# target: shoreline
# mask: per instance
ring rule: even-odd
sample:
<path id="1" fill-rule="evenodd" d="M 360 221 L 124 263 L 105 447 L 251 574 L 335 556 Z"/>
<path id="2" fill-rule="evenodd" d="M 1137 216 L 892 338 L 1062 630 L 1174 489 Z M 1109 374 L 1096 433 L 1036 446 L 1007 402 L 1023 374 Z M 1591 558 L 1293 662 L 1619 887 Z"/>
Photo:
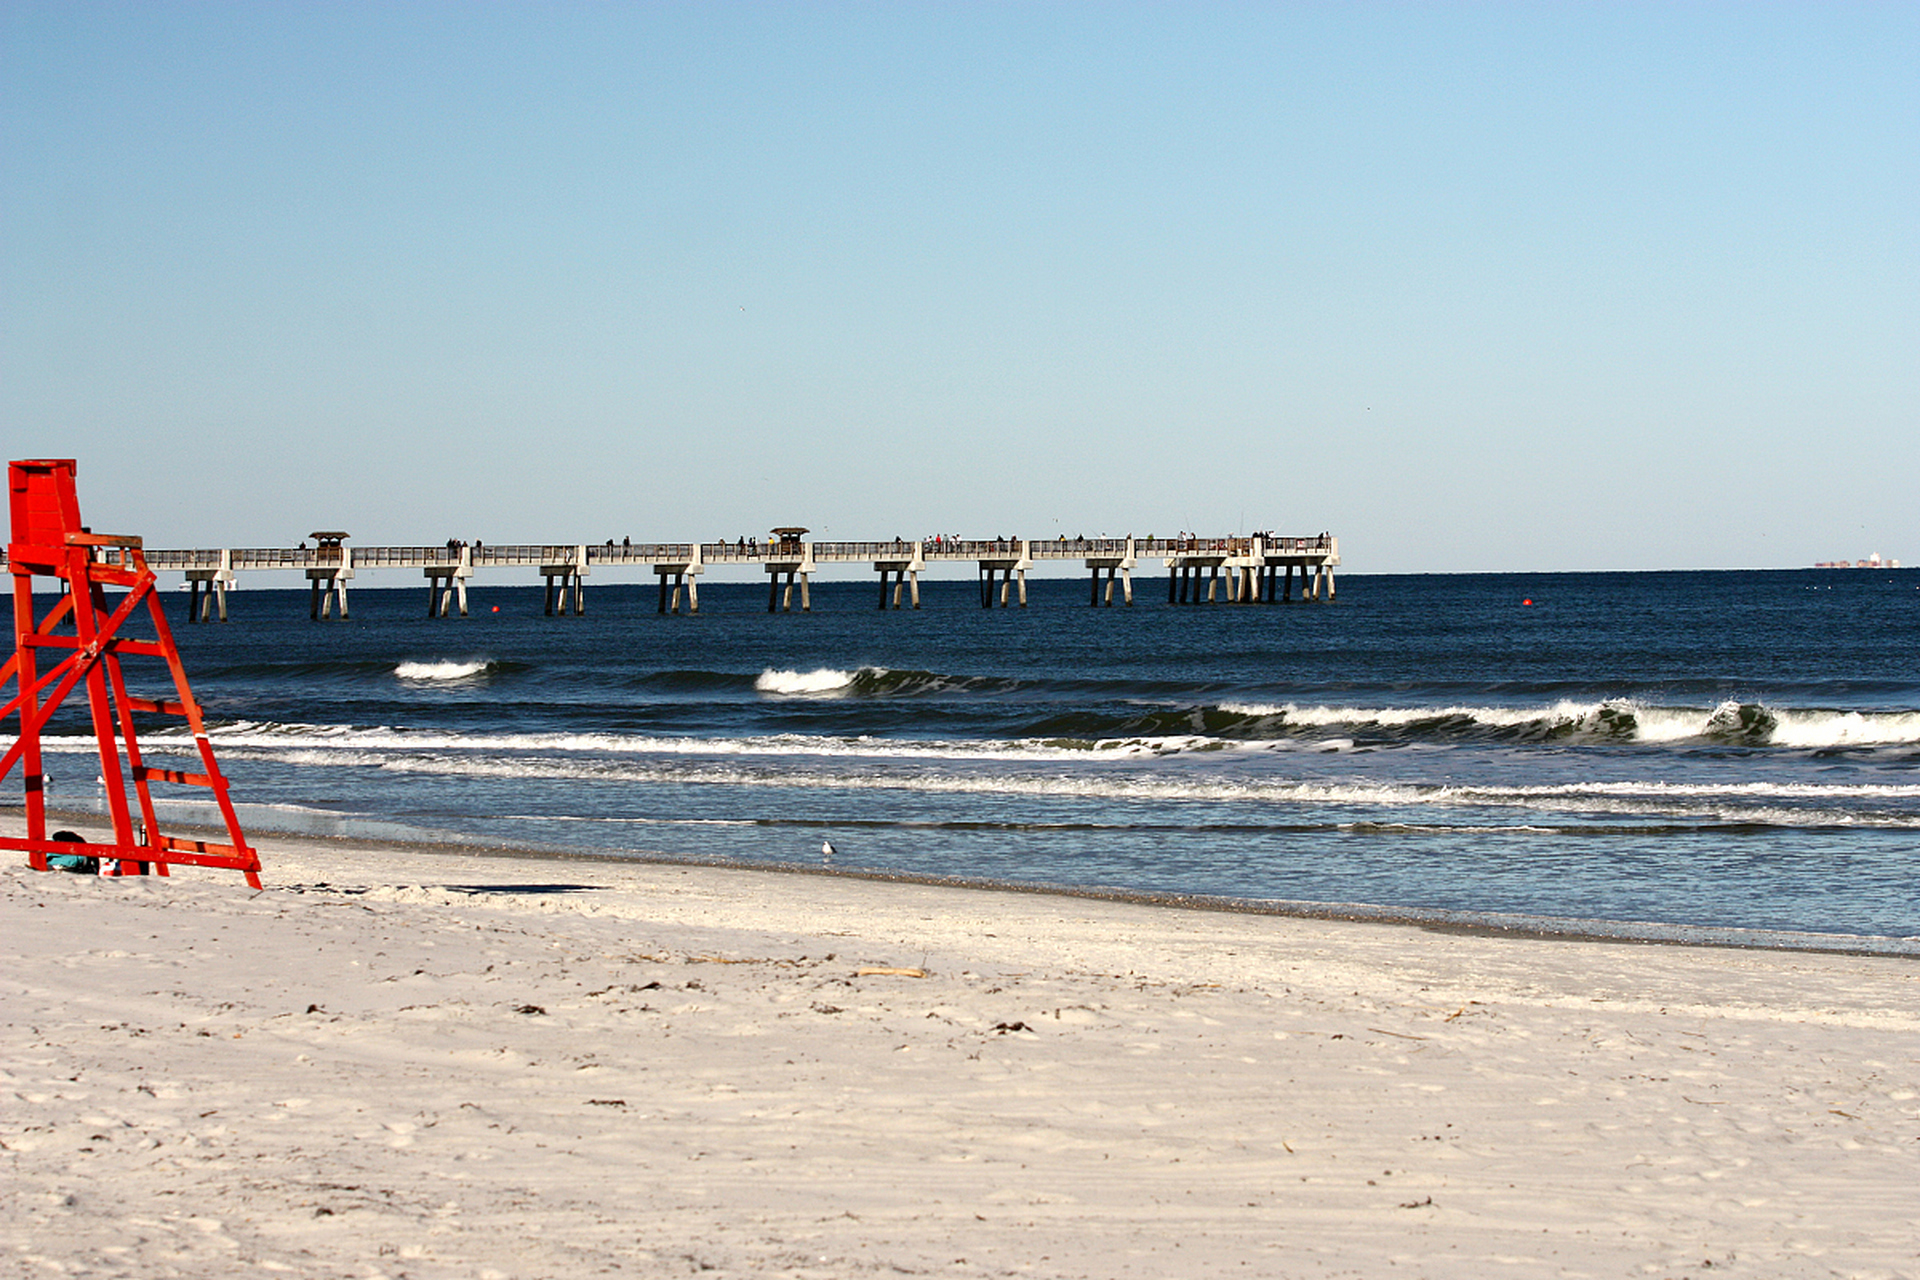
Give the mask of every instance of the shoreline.
<path id="1" fill-rule="evenodd" d="M 1403 926 L 1461 935 L 1920 959 L 1920 936 L 1828 934 L 1721 926 L 1540 916 L 1368 904 L 1246 898 L 1095 886 L 1067 885 L 862 868 L 677 855 L 655 850 L 583 850 L 546 846 L 287 832 L 263 828 L 272 840 L 347 848 L 376 844 L 447 857 L 528 858 L 624 865 L 688 866 L 941 887 L 967 891 L 1019 893 L 1135 904 L 1166 909 Z M 104 814 L 48 806 L 48 824 L 102 823 Z M 220 834 L 221 828 L 175 820 L 168 830 Z M 0 819 L 12 827 L 24 820 L 18 806 L 0 806 Z M 271 874 L 267 850 L 249 831 L 248 840 L 262 853 L 263 877 Z"/>

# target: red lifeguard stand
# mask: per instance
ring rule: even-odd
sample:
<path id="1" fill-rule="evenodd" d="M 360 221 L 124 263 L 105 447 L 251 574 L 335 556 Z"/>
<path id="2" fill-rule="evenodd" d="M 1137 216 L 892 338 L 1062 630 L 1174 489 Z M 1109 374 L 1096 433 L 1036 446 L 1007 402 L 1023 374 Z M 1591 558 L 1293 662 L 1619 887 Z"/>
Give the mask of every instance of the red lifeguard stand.
<path id="1" fill-rule="evenodd" d="M 242 870 L 250 887 L 261 888 L 258 854 L 247 845 L 206 734 L 200 707 L 194 700 L 138 537 L 92 534 L 79 522 L 74 459 L 13 461 L 8 466 L 12 538 L 6 553 L 12 579 L 15 652 L 0 672 L 0 689 L 12 678 L 18 691 L 0 715 L 19 717 L 19 738 L 0 761 L 0 780 L 19 762 L 24 769 L 26 837 L 0 836 L 0 848 L 25 850 L 34 868 L 46 871 L 48 853 L 86 854 L 101 858 L 108 874 L 143 874 L 147 864 L 166 876 L 170 863 Z M 114 844 L 54 842 L 47 838 L 40 732 L 70 691 L 84 680 L 114 837 Z M 226 845 L 161 835 L 149 786 L 153 781 L 211 789 L 230 838 Z M 203 767 L 200 773 L 145 766 L 135 735 L 134 713 L 185 718 Z M 130 697 L 122 670 L 122 656 L 160 658 L 169 668 L 176 700 Z M 36 575 L 60 580 L 62 596 L 36 620 L 31 582 Z M 143 603 L 149 610 L 155 639 L 121 635 L 121 628 Z M 41 649 L 67 652 L 43 673 L 38 669 Z M 135 830 L 125 784 L 131 778 L 142 824 Z M 105 587 L 126 587 L 126 596 L 109 610 Z"/>

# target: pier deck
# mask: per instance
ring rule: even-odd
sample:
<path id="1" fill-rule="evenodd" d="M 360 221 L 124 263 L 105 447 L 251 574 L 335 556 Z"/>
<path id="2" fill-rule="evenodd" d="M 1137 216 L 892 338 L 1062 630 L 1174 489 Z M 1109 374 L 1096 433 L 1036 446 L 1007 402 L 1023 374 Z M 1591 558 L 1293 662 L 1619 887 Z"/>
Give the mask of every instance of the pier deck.
<path id="1" fill-rule="evenodd" d="M 648 567 L 696 562 L 708 565 L 762 565 L 805 557 L 817 563 L 853 563 L 901 560 L 959 563 L 1024 555 L 1031 560 L 1065 561 L 1101 558 L 1227 557 L 1252 555 L 1258 542 L 1266 555 L 1337 558 L 1337 539 L 1327 534 L 1308 537 L 1120 538 L 1042 540 L 994 539 L 807 542 L 792 546 L 764 540 L 743 546 L 736 542 L 701 542 L 521 544 L 466 543 L 458 545 L 349 547 L 354 568 L 419 568 L 460 565 L 464 553 L 472 567 L 535 567 L 583 558 L 593 565 Z M 333 548 L 148 549 L 144 555 L 153 569 L 218 569 L 224 565 L 234 570 L 299 570 L 334 567 L 341 561 Z"/>
<path id="2" fill-rule="evenodd" d="M 1156 538 L 946 539 L 871 541 L 804 541 L 795 536 L 706 542 L 520 544 L 450 543 L 435 545 L 347 546 L 345 534 L 318 535 L 314 547 L 155 549 L 144 552 L 150 568 L 184 573 L 192 592 L 187 621 L 205 621 L 217 601 L 221 620 L 226 618 L 226 591 L 243 571 L 302 571 L 312 585 L 312 617 L 328 617 L 337 598 L 342 618 L 347 612 L 346 583 L 361 569 L 415 569 L 428 580 L 428 616 L 466 612 L 466 582 L 482 569 L 535 568 L 547 582 L 546 613 L 581 613 L 584 608 L 584 580 L 594 568 L 639 568 L 659 576 L 662 612 L 678 612 L 683 588 L 693 611 L 698 612 L 698 575 L 718 567 L 757 567 L 769 575 L 769 610 L 792 608 L 796 585 L 802 610 L 810 608 L 810 581 L 821 565 L 867 563 L 880 574 L 880 607 L 898 607 L 909 592 L 912 606 L 919 607 L 919 576 L 930 564 L 976 564 L 983 607 L 1026 605 L 1026 572 L 1040 562 L 1080 561 L 1091 573 L 1093 606 L 1113 604 L 1117 586 L 1125 604 L 1133 604 L 1132 575 L 1142 559 L 1161 559 L 1168 573 L 1168 603 L 1253 603 L 1293 599 L 1293 573 L 1300 572 L 1300 599 L 1332 599 L 1339 539 L 1325 533 L 1307 536 L 1249 536 Z"/>

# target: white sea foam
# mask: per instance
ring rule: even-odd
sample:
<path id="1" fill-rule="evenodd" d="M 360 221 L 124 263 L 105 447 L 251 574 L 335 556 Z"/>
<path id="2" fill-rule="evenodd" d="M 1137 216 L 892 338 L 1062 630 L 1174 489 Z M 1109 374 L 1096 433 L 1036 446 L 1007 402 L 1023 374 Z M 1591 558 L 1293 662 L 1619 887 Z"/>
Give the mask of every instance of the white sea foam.
<path id="1" fill-rule="evenodd" d="M 410 774 L 657 784 L 969 793 L 1129 800 L 1351 805 L 1364 807 L 1517 808 L 1525 810 L 1801 825 L 1920 826 L 1920 818 L 1908 813 L 1865 814 L 1832 809 L 1833 801 L 1880 801 L 1898 808 L 1920 797 L 1920 784 L 1595 782 L 1504 786 L 1316 781 L 1110 772 L 1104 769 L 1027 771 L 1017 765 L 1043 763 L 1043 756 L 993 757 L 1014 771 L 971 772 L 965 766 L 989 757 L 947 744 L 902 744 L 795 738 L 735 744 L 734 752 L 657 750 L 640 760 L 634 752 L 581 754 L 522 751 L 510 755 L 434 748 L 415 742 L 410 750 L 368 749 L 366 744 L 265 751 L 243 748 L 235 754 L 321 767 L 360 767 Z M 1056 757 L 1098 763 L 1082 752 L 1060 752 Z M 865 757 L 867 766 L 838 763 L 848 757 Z"/>
<path id="2" fill-rule="evenodd" d="M 1515 810 L 1537 814 L 1617 815 L 1628 820 L 1718 821 L 1805 827 L 1837 825 L 1908 830 L 1920 828 L 1912 809 L 1920 784 L 1763 781 L 1721 782 L 1606 781 L 1497 785 L 1230 777 L 1177 770 L 1116 772 L 1107 765 L 1151 757 L 1159 748 L 1143 739 L 1114 742 L 1094 751 L 1035 743 L 915 742 L 788 735 L 726 740 L 640 738 L 615 735 L 501 735 L 485 737 L 317 726 L 253 726 L 243 742 L 215 735 L 222 753 L 308 767 L 373 769 L 388 773 L 623 784 L 990 794 L 1052 798 L 1295 805 L 1414 810 Z M 44 739 L 53 751 L 94 750 L 90 736 Z M 1061 770 L 1060 761 L 1087 766 Z"/>
<path id="3" fill-rule="evenodd" d="M 1500 794 L 1533 795 L 1607 795 L 1661 797 L 1775 797 L 1805 799 L 1844 798 L 1889 799 L 1920 798 L 1920 784 L 1828 783 L 1802 783 L 1761 781 L 1738 783 L 1673 783 L 1652 781 L 1524 785 L 1497 789 Z"/>
<path id="4" fill-rule="evenodd" d="M 1349 736 L 1228 739 L 1199 734 L 1146 735 L 1095 739 L 900 739 L 862 735 L 846 737 L 786 734 L 715 738 L 604 733 L 487 733 L 313 724 L 238 722 L 213 729 L 212 740 L 218 750 L 249 750 L 295 763 L 323 763 L 333 753 L 355 753 L 355 763 L 380 755 L 436 751 L 463 753 L 565 753 L 607 755 L 846 757 L 951 761 L 1087 761 L 1141 759 L 1194 754 L 1352 751 L 1358 744 Z M 1763 716 L 1743 740 L 1797 750 L 1837 746 L 1900 746 L 1920 741 L 1920 713 L 1799 711 Z M 1578 721 L 1580 704 L 1566 703 L 1546 709 L 1443 707 L 1381 709 L 1314 707 L 1300 709 L 1299 722 L 1343 729 L 1451 715 L 1504 725 L 1535 723 L 1546 715 Z M 1633 710 L 1642 740 L 1679 741 L 1739 730 L 1739 703 L 1715 708 Z M 91 736 L 49 735 L 42 742 L 48 752 L 92 752 L 98 748 Z M 184 728 L 152 734 L 145 740 L 156 753 L 192 747 Z M 1257 710 L 1240 705 L 1227 708 L 1245 714 L 1279 714 L 1284 708 Z M 1587 704 L 1595 717 L 1601 707 L 1623 704 Z"/>
<path id="5" fill-rule="evenodd" d="M 768 668 L 755 679 L 755 687 L 759 692 L 786 695 L 817 695 L 843 692 L 852 685 L 858 673 L 825 668 L 803 672 Z M 875 674 L 884 674 L 876 668 Z"/>
<path id="6" fill-rule="evenodd" d="M 1711 709 L 1653 707 L 1627 702 L 1617 702 L 1610 705 L 1618 711 L 1632 715 L 1635 723 L 1634 738 L 1639 741 L 1653 743 L 1676 742 L 1704 736 L 1718 724 L 1730 723 L 1739 711 L 1739 703 L 1727 702 Z"/>
<path id="7" fill-rule="evenodd" d="M 402 680 L 419 681 L 447 681 L 467 679 L 487 671 L 493 665 L 487 660 L 460 661 L 456 660 L 408 661 L 398 664 L 394 670 L 394 675 Z"/>
<path id="8" fill-rule="evenodd" d="M 1517 726 L 1543 721 L 1574 723 L 1598 713 L 1606 704 L 1562 701 L 1547 707 L 1503 707 L 1456 705 L 1368 708 L 1362 707 L 1226 702 L 1220 709 L 1232 714 L 1283 717 L 1289 724 L 1316 727 L 1377 726 L 1400 726 L 1434 720 L 1465 719 L 1495 727 Z"/>
<path id="9" fill-rule="evenodd" d="M 1805 748 L 1898 745 L 1920 742 L 1920 712 L 1881 713 L 1788 711 L 1777 714 L 1770 740 L 1776 745 Z"/>
<path id="10" fill-rule="evenodd" d="M 247 722 L 220 727 L 210 735 L 216 750 L 293 763 L 372 763 L 421 752 L 456 752 L 469 759 L 485 753 L 520 754 L 554 752 L 618 756 L 663 755 L 687 757 L 768 756 L 860 757 L 885 759 L 1082 761 L 1102 757 L 1124 758 L 1171 754 L 1209 743 L 1236 748 L 1250 745 L 1196 737 L 1114 739 L 1083 747 L 1036 740 L 899 740 L 864 736 L 836 737 L 786 734 L 731 738 L 711 738 L 593 733 L 470 734 L 395 728 Z M 48 736 L 42 743 L 48 752 L 87 753 L 98 749 L 91 736 Z M 179 729 L 142 739 L 153 752 L 191 747 L 192 740 Z"/>
<path id="11" fill-rule="evenodd" d="M 1920 828 L 1920 818 L 1910 814 L 1862 814 L 1793 806 L 1791 800 L 1831 798 L 1812 795 L 1767 797 L 1776 803 L 1755 803 L 1761 796 L 1587 790 L 1583 788 L 1463 788 L 1383 784 L 1228 780 L 1106 775 L 913 773 L 813 768 L 776 772 L 712 765 L 650 767 L 628 763 L 544 759 L 474 762 L 439 758 L 412 758 L 387 762 L 385 768 L 399 772 L 593 780 L 648 784 L 695 784 L 786 789 L 831 789 L 1173 802 L 1263 803 L 1453 809 L 1501 808 L 1660 820 L 1718 821 L 1784 826 L 1846 826 L 1911 830 Z"/>
<path id="12" fill-rule="evenodd" d="M 524 733 L 480 734 L 390 727 L 240 722 L 214 729 L 211 737 L 216 749 L 254 752 L 291 763 L 357 763 L 422 752 L 454 752 L 468 758 L 485 753 L 559 753 L 603 755 L 831 757 L 948 761 L 1050 762 L 1143 759 L 1187 754 L 1351 751 L 1356 745 L 1351 738 L 1250 740 L 1191 735 L 1144 736 L 1080 741 L 1065 739 L 898 739 L 868 736 L 836 737 L 790 734 L 714 738 L 603 733 Z M 1903 744 L 1920 735 L 1920 714 L 1786 713 L 1774 733 L 1775 745 L 1802 748 L 1840 744 L 1867 745 Z M 1662 722 L 1659 731 L 1677 738 L 1703 734 L 1714 713 L 1700 710 Z M 54 753 L 87 753 L 98 749 L 91 735 L 49 735 L 42 747 Z M 188 748 L 192 742 L 183 729 L 152 734 L 144 741 L 156 752 Z M 1917 795 L 1920 788 L 1841 787 L 1806 794 L 1851 795 Z M 1328 725 L 1365 723 L 1364 719 L 1337 720 L 1329 716 Z M 1758 784 L 1772 791 L 1786 784 Z"/>
<path id="13" fill-rule="evenodd" d="M 1226 702 L 1220 709 L 1232 714 L 1282 718 L 1289 725 L 1320 728 L 1397 727 L 1438 720 L 1463 720 L 1492 728 L 1511 728 L 1537 724 L 1570 728 L 1595 728 L 1632 718 L 1632 739 L 1646 743 L 1669 743 L 1736 733 L 1755 742 L 1805 750 L 1839 746 L 1895 746 L 1920 743 L 1920 712 L 1865 712 L 1813 709 L 1780 711 L 1758 707 L 1751 729 L 1743 723 L 1744 704 L 1729 700 L 1710 708 L 1655 706 L 1632 700 L 1616 699 L 1590 702 L 1562 700 L 1546 705 L 1507 707 L 1458 704 L 1405 707 L 1374 707 Z"/>

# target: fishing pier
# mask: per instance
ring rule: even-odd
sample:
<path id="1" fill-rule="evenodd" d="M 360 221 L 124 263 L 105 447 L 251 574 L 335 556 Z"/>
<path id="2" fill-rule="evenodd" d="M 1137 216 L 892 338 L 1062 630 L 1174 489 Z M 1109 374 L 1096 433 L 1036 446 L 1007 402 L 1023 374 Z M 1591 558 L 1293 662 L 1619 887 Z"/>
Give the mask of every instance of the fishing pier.
<path id="1" fill-rule="evenodd" d="M 932 564 L 974 564 L 982 608 L 1027 606 L 1027 575 L 1039 562 L 1079 561 L 1088 572 L 1092 607 L 1135 604 L 1135 574 L 1145 559 L 1162 561 L 1169 605 L 1248 604 L 1332 600 L 1339 539 L 1327 534 L 1299 537 L 1269 535 L 1164 538 L 952 539 L 834 542 L 806 541 L 804 528 L 776 528 L 770 537 L 731 542 L 523 544 L 449 543 L 433 546 L 350 546 L 344 531 L 320 531 L 296 548 L 155 549 L 143 553 L 150 568 L 183 572 L 188 593 L 187 621 L 227 620 L 227 593 L 243 572 L 303 571 L 310 585 L 311 618 L 348 617 L 348 584 L 360 570 L 414 569 L 425 578 L 427 617 L 466 616 L 469 583 L 481 570 L 535 568 L 546 583 L 544 612 L 550 616 L 580 615 L 585 610 L 585 582 L 594 569 L 635 568 L 657 575 L 660 613 L 699 612 L 699 579 L 711 569 L 757 569 L 768 576 L 768 612 L 811 609 L 811 581 L 823 565 L 869 564 L 879 577 L 878 609 L 920 608 L 920 577 Z"/>

